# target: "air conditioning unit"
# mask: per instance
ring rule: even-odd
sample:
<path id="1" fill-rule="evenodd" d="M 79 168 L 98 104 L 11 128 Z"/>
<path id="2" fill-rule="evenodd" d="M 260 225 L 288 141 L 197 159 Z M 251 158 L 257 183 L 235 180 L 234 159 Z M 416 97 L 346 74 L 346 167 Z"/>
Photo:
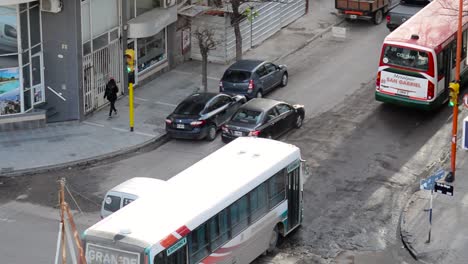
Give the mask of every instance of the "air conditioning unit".
<path id="1" fill-rule="evenodd" d="M 177 0 L 161 0 L 163 3 L 163 7 L 166 8 L 173 6 L 176 4 Z"/>
<path id="2" fill-rule="evenodd" d="M 62 0 L 40 0 L 40 3 L 41 11 L 48 12 L 57 13 L 61 12 L 62 8 Z"/>

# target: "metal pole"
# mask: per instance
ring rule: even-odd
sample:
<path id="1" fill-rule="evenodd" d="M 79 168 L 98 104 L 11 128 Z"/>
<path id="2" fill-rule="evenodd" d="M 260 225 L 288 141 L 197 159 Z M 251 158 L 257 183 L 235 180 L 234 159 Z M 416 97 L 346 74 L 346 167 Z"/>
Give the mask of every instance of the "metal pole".
<path id="1" fill-rule="evenodd" d="M 65 206 L 65 207 L 67 215 L 69 220 L 70 228 L 73 233 L 73 236 L 75 240 L 76 245 L 78 249 L 79 255 L 79 263 L 82 264 L 87 264 L 84 251 L 76 226 L 76 225 L 74 221 L 73 216 L 70 211 L 69 207 L 66 203 Z"/>
<path id="2" fill-rule="evenodd" d="M 429 217 L 429 226 L 428 241 L 427 239 L 426 243 L 430 243 L 431 239 L 431 234 L 432 220 L 432 216 L 433 200 L 433 190 L 431 190 L 430 202 Z"/>
<path id="3" fill-rule="evenodd" d="M 66 232 L 65 227 L 64 208 L 65 200 L 64 202 L 64 197 L 65 191 L 64 193 L 65 178 L 61 178 L 59 182 L 60 186 L 59 192 L 59 196 L 60 212 L 62 227 L 61 231 L 61 235 L 62 255 L 62 264 L 66 264 L 67 263 L 66 258 L 66 251 L 65 232 Z"/>
<path id="4" fill-rule="evenodd" d="M 59 231 L 57 239 L 56 254 L 55 258 L 55 262 L 53 263 L 58 264 L 59 264 L 59 258 L 61 242 L 59 241 L 61 241 L 62 227 L 63 223 L 61 222 L 60 221 L 59 227 Z"/>
<path id="5" fill-rule="evenodd" d="M 451 150 L 451 173 L 444 179 L 448 182 L 452 182 L 455 181 L 456 159 L 456 146 L 457 136 L 458 114 L 458 100 L 455 100 L 455 103 L 453 107 L 453 122 L 452 127 Z M 459 0 L 458 25 L 457 39 L 456 62 L 455 82 L 460 84 L 460 66 L 462 42 L 462 32 L 463 0 Z"/>
<path id="6" fill-rule="evenodd" d="M 130 131 L 133 132 L 134 130 L 134 115 L 133 94 L 133 83 L 129 83 L 129 115 Z"/>

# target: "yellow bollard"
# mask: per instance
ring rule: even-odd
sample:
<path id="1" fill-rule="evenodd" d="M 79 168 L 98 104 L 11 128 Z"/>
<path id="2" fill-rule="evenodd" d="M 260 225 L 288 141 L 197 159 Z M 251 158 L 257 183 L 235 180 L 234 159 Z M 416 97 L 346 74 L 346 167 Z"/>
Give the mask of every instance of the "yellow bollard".
<path id="1" fill-rule="evenodd" d="M 134 130 L 134 111 L 133 102 L 134 100 L 133 95 L 133 83 L 129 83 L 128 87 L 129 89 L 129 117 L 130 131 L 133 132 Z"/>

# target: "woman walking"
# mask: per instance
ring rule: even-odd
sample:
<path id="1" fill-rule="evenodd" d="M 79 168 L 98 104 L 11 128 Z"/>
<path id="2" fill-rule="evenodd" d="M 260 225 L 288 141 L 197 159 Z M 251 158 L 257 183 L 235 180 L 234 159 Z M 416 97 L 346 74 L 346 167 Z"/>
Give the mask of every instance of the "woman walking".
<path id="1" fill-rule="evenodd" d="M 110 102 L 110 106 L 109 117 L 110 119 L 112 116 L 112 111 L 114 111 L 115 115 L 117 115 L 117 111 L 115 107 L 115 101 L 117 100 L 118 88 L 116 83 L 114 79 L 112 78 L 111 77 L 106 86 L 106 89 L 104 95 L 104 99 L 106 99 Z"/>

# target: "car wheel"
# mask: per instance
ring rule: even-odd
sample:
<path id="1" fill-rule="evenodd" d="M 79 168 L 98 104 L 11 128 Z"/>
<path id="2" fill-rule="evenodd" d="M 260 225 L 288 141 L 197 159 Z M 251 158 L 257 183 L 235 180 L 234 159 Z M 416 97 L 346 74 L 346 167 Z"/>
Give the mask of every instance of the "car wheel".
<path id="1" fill-rule="evenodd" d="M 256 96 L 254 97 L 258 98 L 262 98 L 263 96 L 262 91 L 259 90 L 256 94 Z"/>
<path id="2" fill-rule="evenodd" d="M 276 248 L 278 243 L 278 237 L 279 235 L 278 228 L 276 225 L 272 232 L 270 239 L 269 244 L 267 251 L 268 253 L 272 253 Z"/>
<path id="3" fill-rule="evenodd" d="M 295 129 L 296 128 L 300 128 L 302 126 L 303 122 L 303 116 L 299 115 L 298 115 L 294 124 Z"/>
<path id="4" fill-rule="evenodd" d="M 287 85 L 288 81 L 288 74 L 286 73 L 284 73 L 282 77 L 280 86 L 283 87 L 285 87 Z"/>
<path id="5" fill-rule="evenodd" d="M 213 141 L 216 137 L 217 133 L 216 135 L 217 130 L 216 132 L 216 127 L 214 125 L 210 125 L 208 128 L 208 132 L 206 138 L 209 141 Z"/>
<path id="6" fill-rule="evenodd" d="M 266 138 L 271 139 L 272 139 L 272 138 L 271 134 L 268 134 Z"/>

